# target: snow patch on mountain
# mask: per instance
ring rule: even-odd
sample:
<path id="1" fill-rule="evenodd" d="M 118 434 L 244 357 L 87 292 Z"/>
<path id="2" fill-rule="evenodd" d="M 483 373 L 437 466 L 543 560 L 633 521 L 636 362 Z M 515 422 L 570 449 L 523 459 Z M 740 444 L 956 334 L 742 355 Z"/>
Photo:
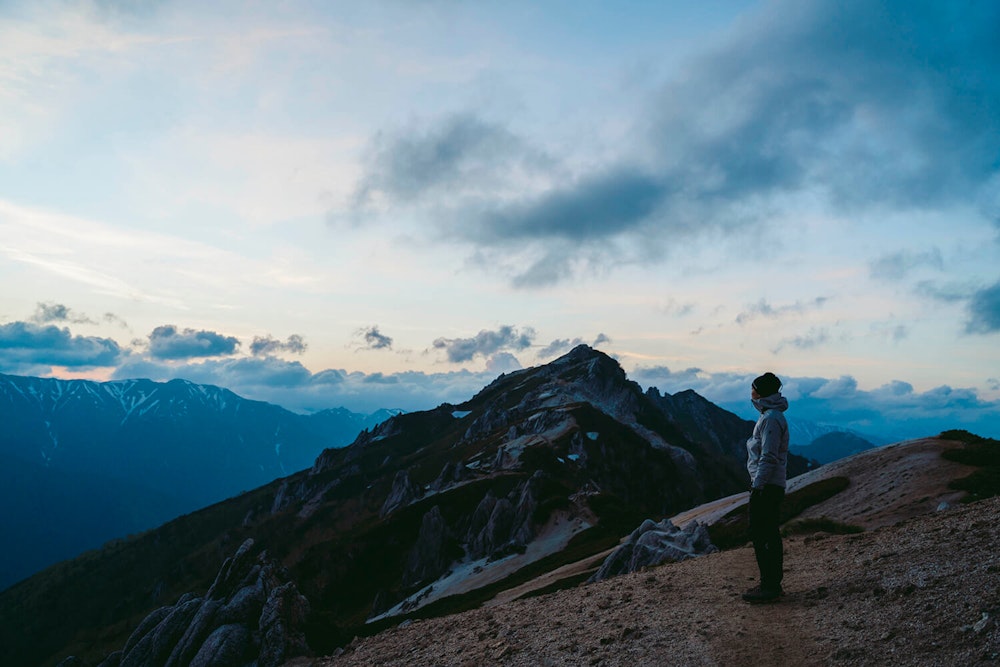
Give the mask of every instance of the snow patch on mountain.
<path id="1" fill-rule="evenodd" d="M 523 554 L 511 554 L 495 560 L 485 558 L 455 562 L 446 574 L 386 611 L 368 619 L 369 623 L 416 610 L 430 603 L 448 596 L 462 594 L 502 580 L 524 567 L 565 548 L 574 536 L 593 525 L 579 517 L 570 518 L 565 514 L 557 513 L 527 546 Z"/>

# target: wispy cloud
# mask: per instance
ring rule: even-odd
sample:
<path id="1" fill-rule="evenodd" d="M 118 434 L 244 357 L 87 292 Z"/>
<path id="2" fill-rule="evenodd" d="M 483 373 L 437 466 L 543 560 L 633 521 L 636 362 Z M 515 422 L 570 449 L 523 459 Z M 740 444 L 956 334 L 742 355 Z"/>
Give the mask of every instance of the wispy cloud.
<path id="1" fill-rule="evenodd" d="M 930 250 L 921 252 L 904 251 L 883 255 L 869 263 L 869 271 L 872 278 L 880 280 L 893 281 L 901 280 L 915 270 L 926 266 L 940 271 L 945 267 L 942 255 L 939 249 L 935 248 Z"/>
<path id="2" fill-rule="evenodd" d="M 830 336 L 829 331 L 825 328 L 814 328 L 810 329 L 807 333 L 784 338 L 771 350 L 776 354 L 788 347 L 792 347 L 801 350 L 809 350 L 830 342 Z"/>
<path id="3" fill-rule="evenodd" d="M 766 318 L 770 319 L 779 318 L 791 314 L 802 314 L 810 310 L 821 308 L 828 301 L 828 297 L 818 297 L 809 301 L 797 301 L 791 304 L 776 306 L 771 305 L 768 301 L 762 298 L 756 303 L 745 307 L 736 317 L 735 322 L 742 325 L 758 318 Z"/>

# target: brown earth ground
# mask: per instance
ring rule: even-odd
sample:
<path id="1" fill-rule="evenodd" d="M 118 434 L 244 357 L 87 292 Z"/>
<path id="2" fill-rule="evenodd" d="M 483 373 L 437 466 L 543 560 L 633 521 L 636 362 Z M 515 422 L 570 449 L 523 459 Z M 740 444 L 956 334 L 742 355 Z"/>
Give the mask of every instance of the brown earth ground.
<path id="1" fill-rule="evenodd" d="M 940 459 L 942 449 L 958 445 L 934 439 L 902 443 L 830 464 L 795 483 L 796 487 L 832 474 L 851 478 L 850 488 L 808 512 L 813 516 L 826 516 L 869 528 L 864 533 L 849 535 L 810 534 L 785 539 L 785 597 L 778 603 L 754 606 L 744 603 L 739 595 L 756 582 L 753 551 L 747 546 L 541 596 L 502 602 L 461 614 L 405 624 L 370 638 L 355 640 L 340 656 L 298 660 L 290 664 L 341 667 L 360 665 L 477 665 L 545 666 L 566 665 L 961 665 L 1000 664 L 1000 497 L 937 511 L 941 502 L 956 500 L 946 483 L 971 469 Z"/>

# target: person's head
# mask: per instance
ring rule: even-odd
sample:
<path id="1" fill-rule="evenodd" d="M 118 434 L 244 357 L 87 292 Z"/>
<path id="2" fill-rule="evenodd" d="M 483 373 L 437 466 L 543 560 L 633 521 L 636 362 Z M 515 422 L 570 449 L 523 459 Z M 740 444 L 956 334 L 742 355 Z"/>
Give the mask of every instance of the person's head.
<path id="1" fill-rule="evenodd" d="M 782 385 L 781 380 L 771 372 L 767 372 L 756 378 L 752 383 L 752 389 L 751 394 L 754 399 L 767 397 L 778 393 Z"/>

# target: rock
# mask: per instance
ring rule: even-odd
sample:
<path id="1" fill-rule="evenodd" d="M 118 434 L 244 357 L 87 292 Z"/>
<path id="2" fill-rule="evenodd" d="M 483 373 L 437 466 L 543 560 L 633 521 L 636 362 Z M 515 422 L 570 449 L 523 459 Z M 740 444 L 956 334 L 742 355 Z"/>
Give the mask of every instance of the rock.
<path id="1" fill-rule="evenodd" d="M 216 600 L 205 600 L 198 609 L 180 640 L 176 644 L 167 661 L 165 667 L 179 667 L 187 665 L 217 624 L 213 624 L 214 618 L 222 603 Z"/>
<path id="2" fill-rule="evenodd" d="M 258 628 L 260 636 L 260 649 L 257 663 L 259 667 L 277 667 L 290 658 L 309 654 L 309 648 L 304 636 L 304 628 L 309 612 L 309 604 L 306 598 L 302 596 L 291 581 L 272 590 L 261 613 Z"/>
<path id="3" fill-rule="evenodd" d="M 56 667 L 86 667 L 86 663 L 81 659 L 76 656 L 68 656 L 56 665 Z"/>
<path id="4" fill-rule="evenodd" d="M 123 651 L 115 651 L 105 658 L 97 667 L 120 667 Z"/>
<path id="5" fill-rule="evenodd" d="M 409 504 L 423 495 L 421 489 L 414 484 L 405 470 L 399 470 L 394 478 L 392 488 L 383 505 L 380 511 L 380 517 L 384 517 L 396 509 Z"/>
<path id="6" fill-rule="evenodd" d="M 109 655 L 100 667 L 184 667 L 191 664 L 206 667 L 238 667 L 251 664 L 261 667 L 275 667 L 292 658 L 311 654 L 303 633 L 309 609 L 308 601 L 301 595 L 283 567 L 262 552 L 255 555 L 253 540 L 246 540 L 235 554 L 224 562 L 206 596 L 202 598 L 189 594 L 182 596 L 175 605 L 158 609 L 148 615 L 130 636 L 123 650 Z"/>
<path id="7" fill-rule="evenodd" d="M 981 619 L 974 624 L 972 629 L 976 634 L 980 634 L 986 630 L 989 626 L 991 622 L 991 618 L 989 614 L 983 611 Z"/>
<path id="8" fill-rule="evenodd" d="M 469 479 L 473 476 L 472 472 L 463 464 L 449 461 L 443 468 L 436 480 L 430 485 L 430 489 L 436 492 L 440 492 Z"/>
<path id="9" fill-rule="evenodd" d="M 659 565 L 666 562 L 674 562 L 700 555 L 717 551 L 716 547 L 712 545 L 706 527 L 695 521 L 690 522 L 682 531 L 673 525 L 669 519 L 665 519 L 658 524 L 648 519 L 630 534 L 626 541 L 613 551 L 594 575 L 590 578 L 589 582 L 599 581 L 609 577 L 636 571 L 644 567 Z"/>
<path id="10" fill-rule="evenodd" d="M 435 506 L 423 516 L 417 542 L 408 555 L 402 581 L 404 587 L 412 586 L 424 581 L 435 579 L 445 572 L 452 559 L 449 556 L 447 547 L 451 534 L 438 506 Z"/>
<path id="11" fill-rule="evenodd" d="M 244 664 L 252 648 L 252 639 L 251 634 L 245 626 L 237 624 L 228 624 L 216 628 L 206 639 L 190 663 L 190 667 L 238 667 Z"/>

